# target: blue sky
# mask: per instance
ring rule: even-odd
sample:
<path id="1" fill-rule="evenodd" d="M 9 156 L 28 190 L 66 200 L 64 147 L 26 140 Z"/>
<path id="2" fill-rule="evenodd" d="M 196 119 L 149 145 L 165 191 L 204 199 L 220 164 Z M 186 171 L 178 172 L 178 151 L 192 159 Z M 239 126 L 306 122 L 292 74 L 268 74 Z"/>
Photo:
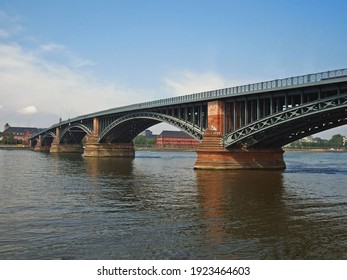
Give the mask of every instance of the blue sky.
<path id="1" fill-rule="evenodd" d="M 47 127 L 58 121 L 60 116 L 64 119 L 87 113 L 122 105 L 254 82 L 347 67 L 347 23 L 345 16 L 347 9 L 347 1 L 271 1 L 177 0 L 173 1 L 157 0 L 100 0 L 96 1 L 78 0 L 33 0 L 0 0 L 0 122 L 14 125 Z M 347 134 L 346 127 L 322 134 L 327 137 L 333 133 Z"/>

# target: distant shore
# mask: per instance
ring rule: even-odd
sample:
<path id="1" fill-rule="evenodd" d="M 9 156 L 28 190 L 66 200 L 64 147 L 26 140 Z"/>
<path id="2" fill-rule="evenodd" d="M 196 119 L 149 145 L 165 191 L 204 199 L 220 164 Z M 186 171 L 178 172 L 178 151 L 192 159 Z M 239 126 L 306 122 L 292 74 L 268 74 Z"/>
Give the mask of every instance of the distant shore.
<path id="1" fill-rule="evenodd" d="M 0 145 L 0 149 L 6 149 L 11 150 L 16 149 L 21 150 L 25 149 L 23 150 L 28 150 L 33 149 L 29 146 L 17 145 Z"/>
<path id="2" fill-rule="evenodd" d="M 198 148 L 187 148 L 167 147 L 163 148 L 151 147 L 136 147 L 135 145 L 135 151 L 161 151 L 166 152 L 164 151 L 179 152 L 196 152 Z M 300 149 L 284 148 L 285 153 L 286 152 L 337 152 L 347 152 L 347 150 L 343 149 L 334 149 L 320 148 L 304 149 Z M 0 149 L 11 150 L 30 150 L 33 148 L 29 146 L 17 145 L 0 145 Z"/>
<path id="3" fill-rule="evenodd" d="M 284 151 L 287 152 L 347 152 L 347 150 L 341 149 L 330 149 L 320 148 L 304 149 L 298 149 L 284 148 Z"/>
<path id="4" fill-rule="evenodd" d="M 136 147 L 135 145 L 135 151 L 164 151 L 181 152 L 196 152 L 197 150 L 197 148 L 186 148 L 168 147 L 161 148 L 153 147 Z"/>

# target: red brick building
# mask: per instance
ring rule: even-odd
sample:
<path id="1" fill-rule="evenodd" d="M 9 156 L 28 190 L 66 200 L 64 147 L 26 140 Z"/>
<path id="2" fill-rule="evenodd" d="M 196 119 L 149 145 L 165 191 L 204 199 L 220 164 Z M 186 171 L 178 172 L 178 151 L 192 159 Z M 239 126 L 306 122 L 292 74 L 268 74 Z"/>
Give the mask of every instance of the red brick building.
<path id="1" fill-rule="evenodd" d="M 185 133 L 186 132 L 178 131 L 168 131 L 164 130 L 158 137 L 157 135 L 157 139 L 156 143 L 159 148 L 176 148 L 193 149 L 197 148 L 199 144 L 199 141 Z"/>
<path id="2" fill-rule="evenodd" d="M 13 138 L 16 142 L 21 143 L 25 145 L 29 145 L 29 141 L 28 139 L 33 135 L 40 132 L 42 129 L 35 128 L 31 127 L 11 127 L 7 122 L 5 126 L 4 125 L 4 130 L 0 138 L 7 137 L 5 136 L 13 135 Z"/>

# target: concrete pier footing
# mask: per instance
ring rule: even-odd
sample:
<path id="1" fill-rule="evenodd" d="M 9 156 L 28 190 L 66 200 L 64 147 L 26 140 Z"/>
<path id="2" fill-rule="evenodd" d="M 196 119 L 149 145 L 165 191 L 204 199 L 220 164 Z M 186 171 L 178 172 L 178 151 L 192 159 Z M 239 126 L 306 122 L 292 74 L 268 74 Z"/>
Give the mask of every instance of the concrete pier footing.
<path id="1" fill-rule="evenodd" d="M 134 158 L 135 156 L 135 152 L 134 147 L 132 143 L 123 143 L 111 144 L 106 143 L 102 144 L 87 144 L 84 151 L 84 156 L 87 157 L 109 157 L 130 158 Z"/>
<path id="2" fill-rule="evenodd" d="M 286 168 L 283 156 L 284 151 L 281 149 L 251 149 L 245 150 L 240 148 L 230 149 L 225 149 L 222 145 L 222 140 L 221 133 L 211 130 L 207 130 L 204 135 L 204 138 L 197 151 L 197 159 L 194 166 L 195 169 L 265 169 L 282 170 Z"/>
<path id="3" fill-rule="evenodd" d="M 34 149 L 34 151 L 43 152 L 49 152 L 50 150 L 50 146 L 46 146 L 36 145 Z"/>
<path id="4" fill-rule="evenodd" d="M 83 148 L 82 144 L 57 144 L 53 143 L 50 148 L 49 152 L 53 154 L 56 153 L 78 153 L 82 154 L 83 152 Z"/>

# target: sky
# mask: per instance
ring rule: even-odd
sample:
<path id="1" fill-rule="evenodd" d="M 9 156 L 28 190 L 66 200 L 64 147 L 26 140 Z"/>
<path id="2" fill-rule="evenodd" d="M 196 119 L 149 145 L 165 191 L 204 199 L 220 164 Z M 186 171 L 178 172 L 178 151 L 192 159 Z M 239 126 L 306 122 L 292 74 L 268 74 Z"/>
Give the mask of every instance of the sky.
<path id="1" fill-rule="evenodd" d="M 245 0 L 74 0 L 0 0 L 0 125 L 8 123 L 12 126 L 48 127 L 57 122 L 83 114 L 125 105 L 209 90 L 347 67 L 347 23 L 346 19 L 347 1 L 293 0 L 289 1 L 279 0 L 255 1 Z M 317 135 L 327 139 L 337 132 L 347 136 L 347 125 Z M 158 126 L 152 130 L 158 134 L 164 126 Z"/>

